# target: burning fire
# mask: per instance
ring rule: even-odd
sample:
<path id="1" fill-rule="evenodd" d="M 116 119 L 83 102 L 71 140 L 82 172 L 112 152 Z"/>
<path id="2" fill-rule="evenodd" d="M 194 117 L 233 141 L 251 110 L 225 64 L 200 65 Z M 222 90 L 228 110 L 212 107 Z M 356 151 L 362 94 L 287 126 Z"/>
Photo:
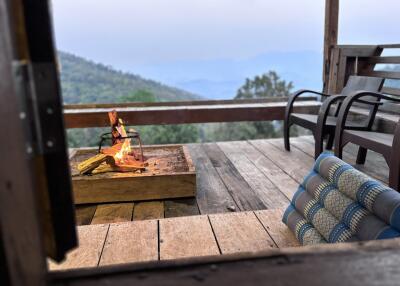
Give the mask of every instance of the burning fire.
<path id="1" fill-rule="evenodd" d="M 116 164 L 124 164 L 126 160 L 127 156 L 128 156 L 131 154 L 132 150 L 130 143 L 131 140 L 129 139 L 125 139 L 121 146 L 120 150 L 114 155 L 114 159 L 116 160 Z"/>
<path id="2" fill-rule="evenodd" d="M 100 149 L 99 154 L 86 160 L 78 165 L 78 168 L 81 174 L 91 173 L 118 172 L 130 172 L 143 171 L 148 164 L 143 155 L 142 145 L 139 133 L 134 130 L 127 133 L 124 126 L 122 119 L 118 118 L 117 112 L 114 110 L 108 113 L 111 125 L 112 143 L 111 147 Z M 131 145 L 132 138 L 138 140 L 140 154 L 136 154 Z"/>

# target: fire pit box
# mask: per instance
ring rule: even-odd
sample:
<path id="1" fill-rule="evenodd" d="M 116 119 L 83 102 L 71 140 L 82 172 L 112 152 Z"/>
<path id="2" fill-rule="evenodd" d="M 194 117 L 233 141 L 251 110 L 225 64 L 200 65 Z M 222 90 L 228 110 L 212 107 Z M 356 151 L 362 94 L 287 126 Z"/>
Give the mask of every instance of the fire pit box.
<path id="1" fill-rule="evenodd" d="M 74 198 L 75 204 L 114 202 L 150 200 L 190 197 L 196 196 L 196 175 L 194 166 L 188 151 L 186 147 L 181 145 L 160 145 L 158 146 L 144 146 L 143 151 L 148 163 L 145 171 L 140 172 L 131 172 L 123 173 L 111 172 L 89 175 L 80 175 L 77 169 L 77 165 L 81 162 L 92 156 L 96 155 L 98 149 L 90 148 L 72 149 L 70 156 L 70 160 L 72 179 Z"/>

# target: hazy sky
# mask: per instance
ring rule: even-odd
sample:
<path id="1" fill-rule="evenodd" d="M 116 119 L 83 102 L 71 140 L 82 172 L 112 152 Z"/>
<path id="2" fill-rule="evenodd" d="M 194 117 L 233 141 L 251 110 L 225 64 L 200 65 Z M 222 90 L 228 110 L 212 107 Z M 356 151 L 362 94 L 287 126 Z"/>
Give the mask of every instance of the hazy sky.
<path id="1" fill-rule="evenodd" d="M 249 58 L 272 51 L 295 51 L 304 50 L 321 51 L 323 38 L 324 0 L 155 0 L 53 0 L 54 21 L 57 45 L 59 49 L 124 69 L 138 65 L 151 65 L 186 60 L 237 59 Z M 400 0 L 342 0 L 340 20 L 340 44 L 355 44 L 396 43 L 400 42 L 400 34 L 397 29 L 400 25 Z"/>

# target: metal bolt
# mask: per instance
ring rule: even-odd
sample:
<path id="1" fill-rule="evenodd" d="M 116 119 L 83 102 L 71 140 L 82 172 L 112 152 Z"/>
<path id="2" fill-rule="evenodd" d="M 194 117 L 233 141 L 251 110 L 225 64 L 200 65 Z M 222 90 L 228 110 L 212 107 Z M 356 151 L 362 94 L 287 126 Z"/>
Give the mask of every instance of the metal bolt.
<path id="1" fill-rule="evenodd" d="M 26 113 L 24 112 L 20 112 L 19 116 L 21 120 L 25 119 L 26 117 Z"/>
<path id="2" fill-rule="evenodd" d="M 51 148 L 52 147 L 54 146 L 54 142 L 52 140 L 48 140 L 46 143 L 47 147 Z"/>
<path id="3" fill-rule="evenodd" d="M 28 145 L 26 149 L 26 152 L 29 154 L 31 154 L 33 151 L 32 147 L 29 145 Z"/>
<path id="4" fill-rule="evenodd" d="M 46 109 L 47 114 L 51 115 L 52 114 L 54 113 L 53 109 L 49 107 Z"/>

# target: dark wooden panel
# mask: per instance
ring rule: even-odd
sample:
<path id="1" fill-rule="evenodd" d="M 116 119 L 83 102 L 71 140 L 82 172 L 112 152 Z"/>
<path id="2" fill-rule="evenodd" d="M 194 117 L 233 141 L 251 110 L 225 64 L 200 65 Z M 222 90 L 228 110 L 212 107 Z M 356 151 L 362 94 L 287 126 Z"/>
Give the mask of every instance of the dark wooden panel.
<path id="1" fill-rule="evenodd" d="M 115 108 L 121 118 L 123 118 L 127 125 L 175 124 L 218 122 L 255 121 L 283 120 L 286 102 L 278 102 L 274 103 L 231 104 L 211 105 L 179 106 L 143 107 Z M 70 109 L 64 110 L 64 116 L 67 128 L 100 127 L 109 126 L 109 121 L 107 113 L 111 108 L 92 108 L 88 109 Z M 320 103 L 315 101 L 305 101 L 296 103 L 294 108 L 294 112 L 315 112 L 319 109 Z"/>
<path id="2" fill-rule="evenodd" d="M 37 177 L 35 173 L 36 168 L 35 161 L 26 151 L 28 137 L 24 129 L 28 124 L 20 118 L 21 106 L 12 67 L 12 61 L 26 60 L 27 50 L 22 22 L 23 14 L 21 1 L 0 0 L 0 7 L 0 127 L 4 140 L 0 141 L 0 152 L 3 164 L 0 164 L 0 240 L 7 265 L 9 284 L 1 285 L 30 285 L 37 286 L 45 284 L 46 266 L 45 255 L 43 247 L 43 238 L 42 227 L 38 213 Z"/>
<path id="3" fill-rule="evenodd" d="M 211 162 L 209 158 L 199 144 L 190 144 L 188 147 L 196 169 L 197 177 L 197 191 L 196 198 L 201 214 L 228 212 L 230 207 L 238 208 L 237 204 L 235 203 Z"/>
<path id="4" fill-rule="evenodd" d="M 268 208 L 260 199 L 251 187 L 245 180 L 238 171 L 234 165 L 216 143 L 209 143 L 202 145 L 207 155 L 210 159 L 214 167 L 225 184 L 226 188 L 233 198 L 241 211 L 250 210 L 258 210 Z"/>
<path id="5" fill-rule="evenodd" d="M 196 215 L 200 214 L 196 199 L 194 198 L 190 198 L 186 199 L 182 199 L 168 200 L 164 202 L 164 214 L 165 218 Z"/>
<path id="6" fill-rule="evenodd" d="M 78 225 L 86 225 L 90 224 L 94 216 L 97 206 L 98 205 L 80 205 L 82 206 L 77 206 L 75 207 L 76 223 Z"/>
<path id="7" fill-rule="evenodd" d="M 130 285 L 161 285 L 165 286 L 194 285 L 258 285 L 261 281 L 269 285 L 285 285 L 292 286 L 305 285 L 309 286 L 366 285 L 398 285 L 400 274 L 398 270 L 400 259 L 399 240 L 386 240 L 369 242 L 362 244 L 343 244 L 320 247 L 268 251 L 264 254 L 248 255 L 230 255 L 186 260 L 170 261 L 111 267 L 107 269 L 72 271 L 52 275 L 51 285 L 75 286 Z"/>

